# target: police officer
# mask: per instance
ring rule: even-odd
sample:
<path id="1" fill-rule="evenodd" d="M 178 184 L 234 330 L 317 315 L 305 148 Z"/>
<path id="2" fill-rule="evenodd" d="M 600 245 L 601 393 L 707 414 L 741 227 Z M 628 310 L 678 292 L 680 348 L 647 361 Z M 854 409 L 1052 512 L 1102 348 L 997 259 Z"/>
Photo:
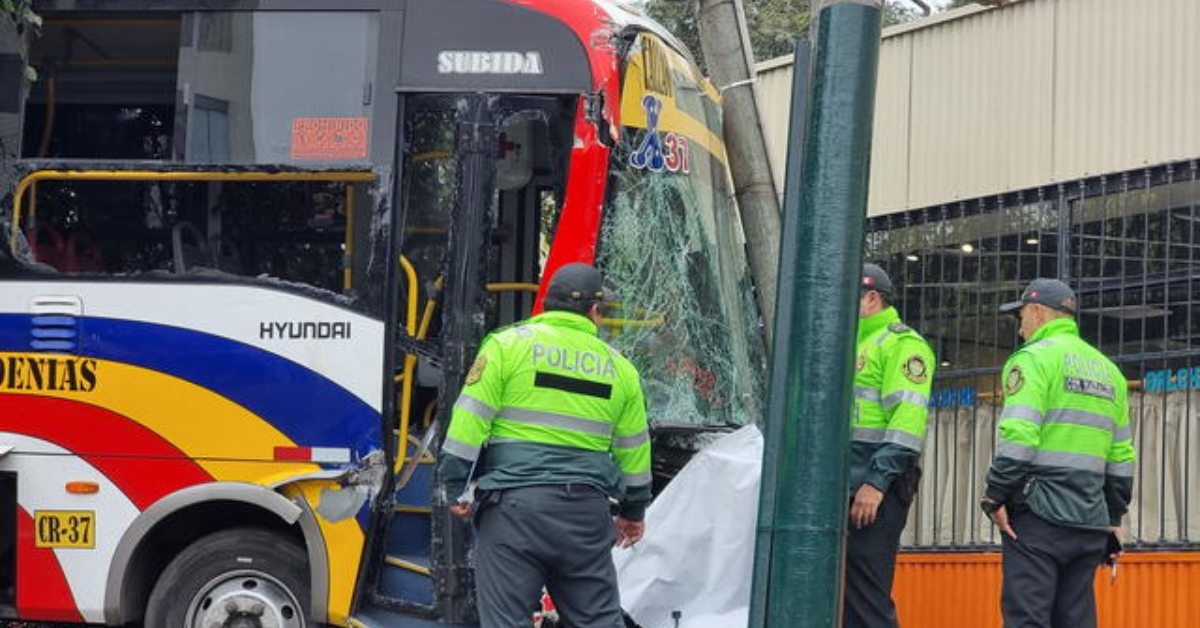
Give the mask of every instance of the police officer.
<path id="1" fill-rule="evenodd" d="M 439 471 L 451 498 L 462 493 L 474 470 L 481 496 L 476 503 L 477 588 L 482 628 L 527 628 L 544 585 L 567 625 L 583 628 L 623 628 L 623 623 L 611 554 L 612 545 L 629 546 L 644 536 L 643 514 L 651 496 L 650 444 L 639 374 L 632 364 L 598 337 L 599 306 L 605 295 L 600 272 L 586 264 L 568 264 L 554 274 L 547 289 L 543 313 L 486 337 L 458 398 L 440 455 Z M 464 500 L 450 509 L 463 518 L 471 515 L 473 507 Z M 619 514 L 613 518 L 608 497 L 619 498 Z"/>
<path id="2" fill-rule="evenodd" d="M 922 336 L 902 322 L 891 302 L 895 287 L 886 272 L 875 264 L 865 264 L 862 273 L 850 459 L 850 529 L 847 541 L 846 582 L 844 601 L 844 626 L 873 628 L 898 626 L 891 590 L 900 538 L 920 475 L 918 463 L 923 446 L 935 360 L 931 349 Z"/>
<path id="3" fill-rule="evenodd" d="M 1097 350 L 1081 339 L 1075 319 L 1076 297 L 1069 287 L 1055 279 L 1036 279 L 1026 288 L 1019 301 L 1002 305 L 1001 312 L 1019 312 L 1020 333 L 1026 342 L 1010 357 L 1003 370 L 1004 405 L 998 424 L 999 439 L 981 505 L 1002 532 L 1003 554 L 1002 611 L 1006 628 L 1085 628 L 1096 626 L 1093 579 L 1096 566 L 1104 559 L 1110 531 L 1119 538 L 1119 525 L 1131 498 L 1134 451 L 1128 419 L 1126 381 L 1117 367 Z"/>

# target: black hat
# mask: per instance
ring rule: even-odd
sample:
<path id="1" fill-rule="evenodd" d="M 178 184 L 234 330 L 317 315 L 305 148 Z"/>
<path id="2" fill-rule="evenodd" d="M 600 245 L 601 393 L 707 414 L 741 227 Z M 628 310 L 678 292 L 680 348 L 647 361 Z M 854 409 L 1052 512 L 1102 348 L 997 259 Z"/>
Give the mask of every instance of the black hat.
<path id="1" fill-rule="evenodd" d="M 1012 312 L 1028 304 L 1039 304 L 1072 315 L 1076 313 L 1075 309 L 1076 299 L 1075 293 L 1064 283 L 1055 279 L 1040 278 L 1032 281 L 1024 291 L 1019 301 L 1012 302 L 1000 305 L 999 312 Z"/>
<path id="2" fill-rule="evenodd" d="M 864 289 L 877 291 L 889 296 L 894 294 L 894 285 L 889 276 L 883 268 L 875 264 L 869 263 L 864 263 L 861 280 L 861 287 Z"/>
<path id="3" fill-rule="evenodd" d="M 566 304 L 588 304 L 611 300 L 610 292 L 605 289 L 603 277 L 600 272 L 591 265 L 580 263 L 572 263 L 560 267 L 552 277 L 547 288 L 545 300 Z"/>

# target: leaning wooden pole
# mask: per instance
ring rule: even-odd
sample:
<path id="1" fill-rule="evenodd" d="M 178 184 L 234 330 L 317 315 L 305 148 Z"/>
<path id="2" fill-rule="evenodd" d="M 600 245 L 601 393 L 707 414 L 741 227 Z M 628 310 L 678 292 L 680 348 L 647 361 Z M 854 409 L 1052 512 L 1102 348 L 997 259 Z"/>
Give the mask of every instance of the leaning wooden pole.
<path id="1" fill-rule="evenodd" d="M 741 223 L 748 242 L 747 255 L 766 329 L 767 343 L 773 340 L 773 322 L 771 316 L 775 308 L 781 222 L 779 202 L 770 165 L 754 87 L 754 61 L 741 0 L 698 0 L 698 27 L 703 55 L 711 78 L 723 95 L 724 136 Z"/>

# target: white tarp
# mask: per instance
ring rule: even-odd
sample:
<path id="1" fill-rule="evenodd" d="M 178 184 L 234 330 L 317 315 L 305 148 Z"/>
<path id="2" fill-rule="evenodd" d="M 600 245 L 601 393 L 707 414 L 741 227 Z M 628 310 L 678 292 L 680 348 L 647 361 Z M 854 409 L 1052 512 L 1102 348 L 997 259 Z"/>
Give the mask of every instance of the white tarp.
<path id="1" fill-rule="evenodd" d="M 696 454 L 646 511 L 646 536 L 633 548 L 613 550 L 623 607 L 642 628 L 675 628 L 672 611 L 681 611 L 680 628 L 737 628 L 747 626 L 763 446 L 763 439 L 756 426 L 749 426 L 725 436 Z"/>

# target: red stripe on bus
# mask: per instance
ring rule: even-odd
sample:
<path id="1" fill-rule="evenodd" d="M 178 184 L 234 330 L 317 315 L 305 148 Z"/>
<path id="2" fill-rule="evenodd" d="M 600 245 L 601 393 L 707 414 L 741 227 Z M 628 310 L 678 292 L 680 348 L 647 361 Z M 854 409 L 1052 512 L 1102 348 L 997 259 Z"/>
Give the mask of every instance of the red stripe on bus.
<path id="1" fill-rule="evenodd" d="M 139 510 L 143 510 L 162 497 L 187 487 L 213 481 L 212 476 L 171 443 L 149 429 L 123 416 L 103 408 L 76 401 L 47 397 L 0 394 L 0 430 L 14 432 L 54 443 L 80 456 L 118 486 Z"/>
<path id="2" fill-rule="evenodd" d="M 68 582 L 53 550 L 35 547 L 34 524 L 32 516 L 19 507 L 17 513 L 17 564 L 16 603 L 19 618 L 26 619 L 63 622 L 83 622 L 83 618 L 76 607 Z"/>
<path id="3" fill-rule="evenodd" d="M 290 447 L 278 446 L 274 448 L 274 460 L 279 461 L 295 461 L 308 462 L 312 460 L 312 447 Z"/>

